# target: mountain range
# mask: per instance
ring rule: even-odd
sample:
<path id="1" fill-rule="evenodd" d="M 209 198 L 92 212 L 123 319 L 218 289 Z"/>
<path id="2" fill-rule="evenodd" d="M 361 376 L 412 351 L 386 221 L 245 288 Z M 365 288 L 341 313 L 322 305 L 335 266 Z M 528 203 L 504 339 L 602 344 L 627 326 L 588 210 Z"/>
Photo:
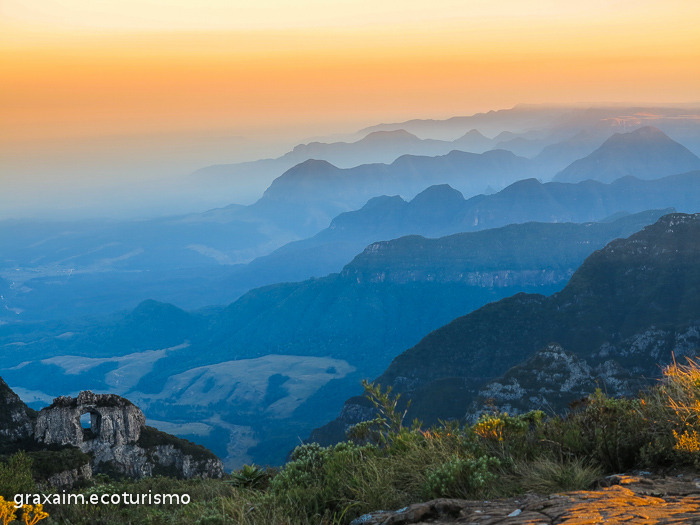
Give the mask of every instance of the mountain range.
<path id="1" fill-rule="evenodd" d="M 350 168 L 361 164 L 382 163 L 389 164 L 401 156 L 409 153 L 414 155 L 429 156 L 445 155 L 454 149 L 474 153 L 482 153 L 490 149 L 498 149 L 500 141 L 483 136 L 478 130 L 471 130 L 454 140 L 421 139 L 405 130 L 398 130 L 370 132 L 355 142 L 338 142 L 326 143 L 317 141 L 298 145 L 281 157 L 240 163 L 214 165 L 199 169 L 191 175 L 204 183 L 216 185 L 232 185 L 236 183 L 254 181 L 261 193 L 278 176 L 294 166 L 312 159 L 326 161 L 340 168 Z"/>
<path id="2" fill-rule="evenodd" d="M 188 183 L 196 194 L 198 186 L 219 194 L 230 192 L 232 196 L 240 194 L 242 186 L 248 188 L 246 195 L 260 195 L 276 177 L 296 165 L 311 159 L 327 161 L 341 168 L 350 168 L 361 164 L 382 163 L 388 164 L 405 154 L 432 156 L 444 155 L 453 150 L 480 153 L 494 149 L 505 149 L 519 156 L 537 159 L 538 177 L 548 180 L 572 162 L 591 153 L 615 132 L 624 133 L 637 127 L 653 124 L 700 155 L 700 136 L 697 116 L 700 112 L 699 108 L 643 107 L 596 107 L 584 108 L 520 105 L 513 108 L 442 120 L 415 120 L 393 124 L 382 124 L 366 128 L 347 138 L 348 142 L 325 142 L 315 141 L 299 145 L 280 157 L 233 164 L 219 164 L 200 169 L 189 177 Z"/>
<path id="3" fill-rule="evenodd" d="M 533 179 L 518 182 L 497 193 L 464 199 L 460 192 L 446 185 L 431 186 L 408 202 L 397 196 L 371 198 L 361 209 L 336 216 L 327 228 L 306 239 L 289 243 L 246 264 L 231 264 L 246 252 L 243 247 L 247 241 L 249 256 L 255 253 L 256 238 L 269 240 L 269 229 L 246 238 L 246 223 L 234 221 L 223 209 L 202 214 L 151 221 L 58 223 L 7 222 L 1 230 L 0 245 L 5 255 L 0 262 L 0 275 L 5 278 L 0 300 L 5 308 L 0 317 L 9 322 L 107 313 L 136 306 L 140 301 L 150 298 L 192 308 L 231 302 L 250 289 L 279 282 L 298 281 L 337 272 L 370 243 L 413 234 L 434 237 L 531 221 L 552 222 L 582 222 L 602 220 L 617 213 L 671 207 L 684 212 L 694 212 L 700 191 L 700 171 L 644 182 L 628 176 L 611 184 L 589 181 L 577 184 L 541 183 Z"/>
<path id="4" fill-rule="evenodd" d="M 358 391 L 359 378 L 376 375 L 413 399 L 412 414 L 430 421 L 436 401 L 445 418 L 471 418 L 489 403 L 507 410 L 523 410 L 530 404 L 558 409 L 597 383 L 623 394 L 642 384 L 632 377 L 646 366 L 638 347 L 663 362 L 666 339 L 692 352 L 695 327 L 672 324 L 686 312 L 673 312 L 661 323 L 646 325 L 655 309 L 672 309 L 670 300 L 654 296 L 677 275 L 676 290 L 684 308 L 696 308 L 682 293 L 696 289 L 681 260 L 670 260 L 666 274 L 641 248 L 657 241 L 635 238 L 642 267 L 629 257 L 590 277 L 582 280 L 573 273 L 587 256 L 616 237 L 628 236 L 671 210 L 643 211 L 671 207 L 683 212 L 697 212 L 700 178 L 695 156 L 664 132 L 698 152 L 697 111 L 685 108 L 519 108 L 444 121 L 419 121 L 369 130 L 356 143 L 306 144 L 290 152 L 304 160 L 277 174 L 261 198 L 250 206 L 231 205 L 201 213 L 147 220 L 69 222 L 5 221 L 0 227 L 0 341 L 4 376 L 36 408 L 55 396 L 88 388 L 127 395 L 144 407 L 154 426 L 211 445 L 233 467 L 245 462 L 278 463 L 297 440 L 336 415 L 345 400 Z M 516 293 L 521 293 L 476 311 L 468 336 L 452 344 L 454 318 Z M 592 282 L 638 274 L 652 277 L 628 286 L 609 283 L 611 299 Z M 343 432 L 343 417 L 319 433 L 329 440 Z M 325 160 L 303 158 L 325 152 L 353 165 L 336 166 Z M 618 325 L 612 305 L 636 308 Z M 543 182 L 559 171 L 583 183 Z M 367 407 L 355 399 L 343 413 L 367 414 Z M 452 147 L 459 141 L 462 147 L 504 147 L 470 154 Z M 359 163 L 361 155 L 376 155 L 387 162 Z M 596 357 L 586 354 L 582 341 L 596 346 Z M 666 229 L 675 233 L 684 227 L 666 222 Z M 673 215 L 680 225 L 695 220 Z M 213 183 L 207 190 L 229 195 Z M 422 148 L 438 156 L 415 155 Z M 411 345 L 406 357 L 392 358 Z M 440 337 L 423 339 L 433 329 Z M 470 362 L 450 361 L 450 354 Z"/>
<path id="5" fill-rule="evenodd" d="M 594 131 L 603 130 L 608 136 L 616 132 L 626 132 L 642 126 L 653 125 L 687 146 L 696 154 L 700 154 L 700 136 L 698 132 L 700 109 L 697 104 L 690 104 L 683 107 L 643 106 L 603 106 L 573 107 L 519 104 L 509 109 L 493 110 L 468 116 L 453 117 L 444 120 L 416 119 L 403 122 L 374 125 L 360 130 L 360 134 L 401 129 L 421 137 L 429 137 L 445 140 L 451 140 L 462 135 L 466 130 L 475 129 L 489 136 L 494 136 L 506 131 L 520 135 L 525 134 L 529 138 L 547 138 L 550 144 L 569 139 L 584 130 Z"/>
<path id="6" fill-rule="evenodd" d="M 189 313 L 167 304 L 147 300 L 129 314 L 87 322 L 46 325 L 9 325 L 0 330 L 0 341 L 4 346 L 2 375 L 24 399 L 47 400 L 59 392 L 70 393 L 84 388 L 118 393 L 138 402 L 154 425 L 209 446 L 232 465 L 248 461 L 278 463 L 297 438 L 334 417 L 345 399 L 358 390 L 360 378 L 379 374 L 401 350 L 416 343 L 427 333 L 484 304 L 521 291 L 550 294 L 560 288 L 586 256 L 613 238 L 627 235 L 656 220 L 663 210 L 622 217 L 607 223 L 565 224 L 529 223 L 429 240 L 418 236 L 371 244 L 339 273 L 298 283 L 277 284 L 250 291 L 229 307 Z"/>
<path id="7" fill-rule="evenodd" d="M 695 356 L 700 352 L 700 215 L 676 214 L 663 215 L 656 223 L 625 239 L 617 239 L 589 256 L 562 290 L 550 296 L 521 293 L 483 307 L 427 335 L 421 342 L 397 356 L 376 382 L 401 394 L 404 403 L 411 399 L 407 417 L 417 417 L 429 424 L 441 420 L 473 418 L 488 406 L 511 412 L 539 409 L 561 411 L 570 402 L 598 387 L 613 395 L 631 395 L 661 373 L 662 366 L 684 356 Z M 363 397 L 348 400 L 339 418 L 313 433 L 311 439 L 326 443 L 342 439 L 348 426 L 372 415 L 372 408 Z"/>
<path id="8" fill-rule="evenodd" d="M 498 193 L 464 199 L 460 192 L 446 185 L 431 186 L 408 202 L 398 196 L 385 196 L 372 198 L 359 210 L 341 214 L 332 221 L 329 227 L 307 239 L 295 241 L 230 272 L 222 283 L 223 289 L 240 289 L 245 283 L 270 284 L 276 281 L 293 281 L 340 271 L 348 261 L 370 243 L 415 234 L 430 237 L 438 237 L 460 232 L 473 231 L 530 221 L 551 222 L 576 222 L 599 221 L 619 213 L 634 213 L 649 209 L 673 207 L 680 211 L 693 212 L 700 194 L 700 171 L 644 182 L 630 176 L 608 185 L 592 181 L 575 184 L 543 183 L 533 179 L 517 182 Z"/>

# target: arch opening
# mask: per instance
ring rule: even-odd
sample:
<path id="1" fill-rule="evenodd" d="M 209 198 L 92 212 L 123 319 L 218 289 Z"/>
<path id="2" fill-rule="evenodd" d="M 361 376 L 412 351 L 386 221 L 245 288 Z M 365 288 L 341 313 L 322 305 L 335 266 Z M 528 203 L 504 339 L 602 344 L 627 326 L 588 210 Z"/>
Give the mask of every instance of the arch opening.
<path id="1" fill-rule="evenodd" d="M 83 439 L 93 439 L 98 436 L 101 418 L 101 416 L 98 412 L 91 410 L 85 410 L 79 417 L 79 422 L 83 432 Z"/>

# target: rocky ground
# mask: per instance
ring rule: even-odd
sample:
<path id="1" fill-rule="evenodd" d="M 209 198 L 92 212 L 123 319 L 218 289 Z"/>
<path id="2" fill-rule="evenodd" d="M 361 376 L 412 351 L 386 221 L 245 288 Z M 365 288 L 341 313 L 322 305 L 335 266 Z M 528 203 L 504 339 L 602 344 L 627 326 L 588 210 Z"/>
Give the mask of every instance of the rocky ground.
<path id="1" fill-rule="evenodd" d="M 649 524 L 700 524 L 700 477 L 696 474 L 665 476 L 643 473 L 635 476 L 625 475 L 610 476 L 601 481 L 599 489 L 565 493 L 548 496 L 528 495 L 516 498 L 488 501 L 472 501 L 452 499 L 440 499 L 412 505 L 404 509 L 391 512 L 382 511 L 362 516 L 351 525 L 485 524 L 548 524 L 585 525 L 602 523 Z"/>

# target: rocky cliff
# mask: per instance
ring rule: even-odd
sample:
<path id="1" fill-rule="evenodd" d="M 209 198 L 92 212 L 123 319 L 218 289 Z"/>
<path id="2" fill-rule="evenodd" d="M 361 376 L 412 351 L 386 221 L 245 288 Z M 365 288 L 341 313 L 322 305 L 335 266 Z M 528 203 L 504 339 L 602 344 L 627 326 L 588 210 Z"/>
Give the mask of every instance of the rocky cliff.
<path id="1" fill-rule="evenodd" d="M 10 415 L 0 422 L 5 444 L 23 439 L 22 446 L 40 450 L 42 446 L 54 450 L 58 447 L 79 449 L 85 458 L 89 457 L 89 465 L 77 465 L 71 469 L 54 473 L 47 477 L 47 481 L 54 486 L 69 486 L 93 473 L 103 472 L 137 478 L 160 474 L 184 478 L 198 477 L 202 478 L 219 477 L 223 476 L 223 465 L 217 457 L 205 448 L 146 426 L 144 413 L 127 399 L 111 394 L 96 394 L 85 390 L 76 397 L 61 396 L 55 399 L 52 404 L 34 415 L 3 381 L 0 385 L 0 403 L 9 408 L 4 412 Z"/>
<path id="2" fill-rule="evenodd" d="M 407 418 L 416 417 L 429 424 L 448 419 L 471 419 L 487 404 L 512 413 L 531 409 L 562 410 L 572 401 L 599 387 L 612 395 L 631 395 L 660 375 L 663 365 L 683 356 L 697 356 L 700 351 L 700 214 L 676 214 L 667 215 L 627 239 L 618 239 L 592 254 L 574 274 L 563 290 L 549 297 L 533 294 L 520 294 L 486 306 L 431 333 L 417 345 L 398 356 L 376 381 L 413 400 Z M 348 399 L 339 419 L 313 433 L 311 439 L 326 443 L 342 439 L 345 428 L 372 414 L 363 398 Z"/>
<path id="3" fill-rule="evenodd" d="M 14 441 L 31 436 L 33 432 L 34 420 L 36 416 L 35 411 L 26 406 L 21 400 L 9 387 L 1 377 L 0 379 L 0 439 Z"/>

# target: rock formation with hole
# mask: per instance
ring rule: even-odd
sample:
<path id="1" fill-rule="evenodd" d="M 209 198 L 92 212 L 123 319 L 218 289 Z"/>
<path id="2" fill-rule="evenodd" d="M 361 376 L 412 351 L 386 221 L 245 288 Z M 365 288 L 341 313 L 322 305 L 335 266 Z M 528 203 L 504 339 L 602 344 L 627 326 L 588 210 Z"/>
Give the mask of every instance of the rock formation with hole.
<path id="1" fill-rule="evenodd" d="M 160 474 L 185 478 L 200 477 L 222 477 L 223 466 L 220 460 L 205 448 L 145 426 L 145 417 L 142 411 L 127 399 L 111 394 L 97 394 L 84 390 L 76 398 L 65 396 L 57 397 L 52 404 L 38 413 L 34 429 L 34 437 L 38 442 L 48 445 L 72 445 L 91 456 L 91 465 L 94 472 L 106 472 L 138 478 Z M 90 428 L 83 428 L 80 417 L 86 414 L 90 414 Z"/>

